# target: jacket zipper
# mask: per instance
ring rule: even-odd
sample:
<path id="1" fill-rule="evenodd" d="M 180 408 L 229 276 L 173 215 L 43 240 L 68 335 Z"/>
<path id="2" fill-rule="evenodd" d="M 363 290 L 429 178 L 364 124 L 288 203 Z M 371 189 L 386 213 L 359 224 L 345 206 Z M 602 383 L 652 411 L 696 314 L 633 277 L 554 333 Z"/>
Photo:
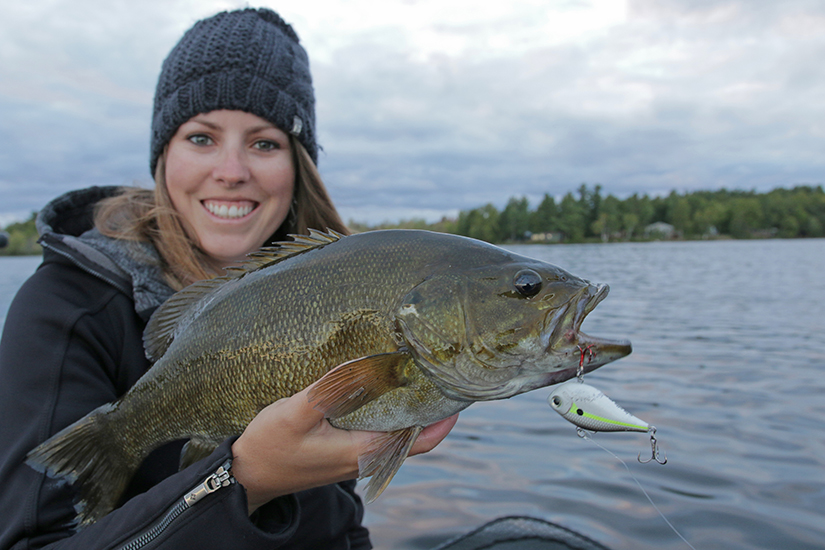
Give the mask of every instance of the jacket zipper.
<path id="1" fill-rule="evenodd" d="M 206 496 L 232 484 L 236 482 L 230 471 L 232 459 L 228 460 L 200 484 L 192 489 L 179 501 L 169 509 L 162 519 L 126 544 L 120 547 L 120 550 L 136 550 L 144 547 L 156 539 L 183 513 Z"/>

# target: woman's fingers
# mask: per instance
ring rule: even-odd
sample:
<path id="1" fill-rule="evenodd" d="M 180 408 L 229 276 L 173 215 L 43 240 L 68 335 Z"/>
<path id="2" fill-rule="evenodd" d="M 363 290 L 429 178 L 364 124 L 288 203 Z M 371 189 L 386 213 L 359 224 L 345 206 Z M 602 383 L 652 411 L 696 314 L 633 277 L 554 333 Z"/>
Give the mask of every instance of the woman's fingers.
<path id="1" fill-rule="evenodd" d="M 278 496 L 358 477 L 358 457 L 369 450 L 371 441 L 382 434 L 378 432 L 338 429 L 329 424 L 322 413 L 314 409 L 307 396 L 311 386 L 289 398 L 279 400 L 262 410 L 250 423 L 233 445 L 233 475 L 247 490 L 250 514 L 259 506 Z M 458 414 L 424 428 L 411 450 L 410 455 L 428 452 L 445 438 L 456 422 Z"/>
<path id="2" fill-rule="evenodd" d="M 313 407 L 308 398 L 308 394 L 312 386 L 310 386 L 289 398 L 280 400 L 275 403 L 280 403 L 285 409 L 286 414 L 290 416 L 290 422 L 294 428 L 300 431 L 307 431 L 313 429 L 324 420 L 324 414 Z"/>
<path id="3" fill-rule="evenodd" d="M 458 420 L 458 413 L 452 416 L 437 422 L 425 428 L 421 433 L 410 451 L 409 456 L 428 452 L 441 442 L 447 436 Z"/>
<path id="4" fill-rule="evenodd" d="M 325 420 L 322 413 L 315 411 L 307 401 L 306 390 L 288 398 L 277 401 L 264 409 L 254 418 L 233 445 L 233 475 L 247 490 L 250 513 L 264 503 L 278 496 L 358 477 L 358 457 L 362 449 L 366 448 L 373 435 L 369 432 L 360 432 L 335 429 Z"/>

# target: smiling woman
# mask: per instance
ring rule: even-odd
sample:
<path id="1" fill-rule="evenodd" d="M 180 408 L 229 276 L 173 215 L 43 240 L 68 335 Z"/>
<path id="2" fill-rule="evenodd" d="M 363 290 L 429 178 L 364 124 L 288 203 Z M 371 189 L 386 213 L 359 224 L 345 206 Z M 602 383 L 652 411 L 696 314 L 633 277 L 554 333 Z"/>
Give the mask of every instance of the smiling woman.
<path id="1" fill-rule="evenodd" d="M 220 110 L 197 115 L 182 125 L 171 139 L 166 152 L 165 173 L 166 185 L 174 208 L 188 223 L 188 231 L 216 269 L 243 260 L 246 254 L 263 246 L 286 219 L 292 203 L 295 172 L 287 134 L 262 118 L 242 111 Z"/>
<path id="2" fill-rule="evenodd" d="M 52 478 L 68 456 L 85 456 L 93 444 L 55 448 L 54 463 L 33 461 L 32 449 L 95 409 L 111 407 L 150 370 L 142 334 L 153 312 L 181 287 L 218 275 L 260 247 L 315 228 L 347 232 L 318 174 L 313 91 L 307 56 L 293 29 L 270 9 L 245 9 L 219 14 L 199 22 L 183 36 L 163 64 L 155 96 L 150 159 L 155 189 L 97 187 L 69 192 L 43 207 L 36 221 L 44 250 L 43 264 L 22 287 L 10 307 L 0 348 L 0 447 L 0 548 L 139 548 L 151 543 L 153 548 L 371 548 L 367 531 L 361 524 L 363 505 L 354 490 L 359 460 L 379 433 L 335 428 L 308 403 L 305 390 L 262 409 L 244 431 L 222 441 L 190 442 L 183 453 L 189 467 L 180 471 L 182 441 L 156 445 L 130 480 L 100 473 L 101 489 L 90 494 Z M 409 454 L 427 452 L 443 439 L 456 421 L 450 418 L 424 429 Z M 80 501 L 95 509 L 105 502 L 108 513 L 84 518 L 79 532 L 72 528 Z M 97 472 L 117 472 L 114 465 L 105 463 Z"/>
<path id="3" fill-rule="evenodd" d="M 158 158 L 155 173 L 156 189 L 122 188 L 119 193 L 99 201 L 94 222 L 100 232 L 109 237 L 137 241 L 152 240 L 165 264 L 165 280 L 177 291 L 190 283 L 222 273 L 223 266 L 237 264 L 249 252 L 262 246 L 288 239 L 288 234 L 307 234 L 310 228 L 329 228 L 344 234 L 349 233 L 331 201 L 312 158 L 299 140 L 260 118 L 244 111 L 222 110 L 199 115 L 184 123 Z M 249 181 L 225 173 L 226 166 L 218 166 L 210 176 L 210 188 L 225 190 L 199 203 L 212 215 L 211 222 L 226 221 L 221 230 L 221 244 L 210 239 L 216 235 L 200 234 L 194 224 L 199 209 L 185 206 L 183 186 L 194 177 L 188 172 L 195 164 L 200 172 L 205 169 L 207 153 L 212 153 L 212 163 L 225 161 L 214 155 L 218 149 L 229 155 L 231 145 L 222 139 L 231 136 L 215 135 L 250 130 L 268 133 L 251 143 L 236 159 L 224 159 L 239 165 L 229 169 L 248 171 L 248 177 L 257 176 L 259 170 L 249 171 L 249 160 L 257 159 L 256 168 L 265 163 L 268 174 L 278 158 L 281 170 L 292 170 L 291 179 L 281 181 L 289 191 L 289 198 L 283 197 L 284 217 L 267 217 L 277 201 L 266 191 L 267 201 L 251 200 L 244 193 L 262 194 L 261 182 L 271 191 L 275 181 L 268 178 Z M 245 244 L 228 238 L 233 227 L 241 232 L 249 228 L 252 217 L 272 230 L 254 246 L 250 235 Z M 172 182 L 167 167 L 170 148 L 172 152 Z M 226 127 L 208 122 L 213 118 L 222 120 Z M 242 128 L 252 119 L 258 120 L 246 129 Z M 264 201 L 270 208 L 259 208 Z M 188 148 L 192 156 L 183 155 Z M 283 162 L 289 157 L 288 169 Z M 221 252 L 218 246 L 229 246 Z M 171 194 L 180 195 L 174 201 Z M 193 149 L 202 153 L 195 156 Z M 237 219 L 237 224 L 228 222 Z"/>

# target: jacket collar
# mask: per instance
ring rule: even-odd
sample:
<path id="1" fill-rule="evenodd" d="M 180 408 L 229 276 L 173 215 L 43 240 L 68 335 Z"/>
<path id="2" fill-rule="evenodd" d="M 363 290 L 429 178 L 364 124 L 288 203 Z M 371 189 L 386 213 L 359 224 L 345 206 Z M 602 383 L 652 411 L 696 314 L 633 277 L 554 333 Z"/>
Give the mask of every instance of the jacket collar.
<path id="1" fill-rule="evenodd" d="M 120 187 L 109 186 L 105 187 L 93 187 L 69 192 L 54 199 L 41 210 L 36 219 L 36 226 L 41 236 L 39 241 L 44 248 L 68 258 L 81 268 L 134 298 L 136 312 L 145 319 L 174 292 L 165 282 L 158 252 L 151 243 L 127 241 L 104 236 L 94 226 L 94 207 L 100 200 L 118 194 Z"/>

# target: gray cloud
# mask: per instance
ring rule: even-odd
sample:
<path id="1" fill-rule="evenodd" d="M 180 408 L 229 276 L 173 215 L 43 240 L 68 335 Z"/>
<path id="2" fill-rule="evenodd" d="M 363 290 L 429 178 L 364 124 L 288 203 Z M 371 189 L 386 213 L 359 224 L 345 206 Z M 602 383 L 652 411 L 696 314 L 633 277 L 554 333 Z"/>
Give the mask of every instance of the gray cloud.
<path id="1" fill-rule="evenodd" d="M 630 2 L 625 20 L 572 38 L 542 41 L 542 22 L 560 14 L 563 3 L 540 9 L 516 3 L 496 20 L 436 18 L 426 30 L 437 38 L 423 44 L 404 23 L 378 24 L 357 34 L 337 35 L 335 26 L 315 25 L 312 12 L 292 18 L 313 60 L 321 146 L 320 169 L 344 217 L 370 222 L 411 217 L 434 219 L 489 202 L 502 206 L 511 195 L 525 195 L 536 202 L 545 191 L 558 196 L 585 182 L 602 184 L 606 192 L 621 195 L 726 187 L 762 190 L 824 180 L 825 77 L 818 61 L 825 56 L 825 11 L 819 2 L 660 1 Z M 191 22 L 217 9 L 179 0 L 163 10 L 143 8 L 126 2 L 89 3 L 79 0 L 48 18 L 36 10 L 16 14 L 0 26 L 3 78 L 0 88 L 0 217 L 35 210 L 56 193 L 88 184 L 148 183 L 148 133 L 153 89 L 160 61 Z"/>
<path id="2" fill-rule="evenodd" d="M 639 2 L 627 23 L 584 45 L 562 45 L 502 59 L 433 59 L 418 64 L 379 54 L 368 46 L 341 52 L 333 64 L 319 68 L 324 88 L 336 89 L 325 105 L 334 124 L 323 126 L 328 155 L 325 165 L 329 181 L 347 190 L 340 197 L 344 206 L 406 203 L 419 207 L 445 203 L 455 208 L 470 208 L 491 200 L 501 206 L 509 195 L 562 194 L 582 182 L 601 183 L 607 191 L 622 195 L 727 187 L 765 190 L 773 187 L 823 181 L 823 77 L 815 62 L 823 53 L 825 19 L 807 3 L 751 5 L 714 2 L 708 4 Z M 338 151 L 349 152 L 345 161 L 338 157 Z"/>

